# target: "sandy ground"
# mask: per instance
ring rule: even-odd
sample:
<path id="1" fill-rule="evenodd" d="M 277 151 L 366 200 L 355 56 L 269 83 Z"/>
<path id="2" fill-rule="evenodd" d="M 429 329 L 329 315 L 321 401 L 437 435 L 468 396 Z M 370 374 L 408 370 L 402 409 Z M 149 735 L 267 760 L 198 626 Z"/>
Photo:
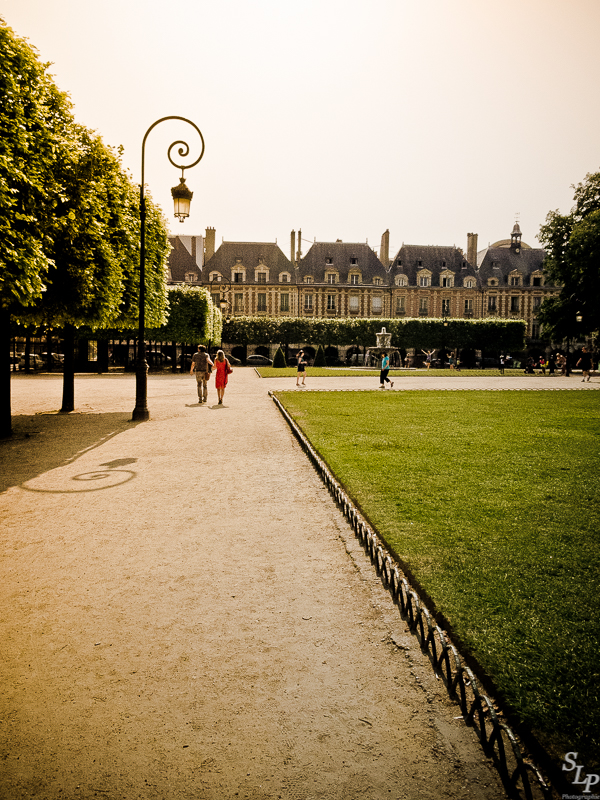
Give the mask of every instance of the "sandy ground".
<path id="1" fill-rule="evenodd" d="M 135 393 L 133 375 L 76 376 L 76 413 L 59 416 L 62 376 L 14 376 L 13 383 L 14 438 L 0 444 L 1 519 L 0 598 L 0 798 L 10 800 L 21 798 L 191 798 L 378 799 L 453 798 L 485 800 L 505 797 L 500 781 L 392 604 L 347 525 L 268 396 L 268 388 L 294 388 L 294 379 L 260 380 L 253 369 L 235 369 L 221 407 L 211 384 L 208 407 L 197 405 L 194 378 L 168 374 L 149 377 L 150 422 L 130 423 Z M 527 378 L 527 388 L 565 387 L 567 379 Z M 335 380 L 335 388 L 366 386 L 363 378 Z M 598 382 L 583 385 L 576 377 L 568 380 L 570 388 L 599 389 Z M 424 383 L 415 376 L 396 383 L 405 390 Z M 331 379 L 309 380 L 310 388 L 333 388 Z M 500 379 L 503 388 L 524 387 L 523 379 Z M 467 378 L 451 378 L 451 388 L 470 388 Z M 440 388 L 444 380 L 426 379 L 428 388 Z"/>

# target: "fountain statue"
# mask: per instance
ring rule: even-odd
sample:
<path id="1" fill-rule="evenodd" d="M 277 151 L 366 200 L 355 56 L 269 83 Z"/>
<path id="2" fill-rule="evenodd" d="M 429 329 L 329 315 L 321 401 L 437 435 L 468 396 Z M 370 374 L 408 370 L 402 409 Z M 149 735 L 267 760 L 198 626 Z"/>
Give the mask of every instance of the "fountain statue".
<path id="1" fill-rule="evenodd" d="M 380 359 L 383 353 L 386 353 L 390 358 L 390 362 L 393 366 L 398 359 L 399 349 L 391 345 L 392 334 L 387 332 L 385 327 L 382 327 L 382 330 L 378 333 L 376 333 L 376 339 L 377 343 L 376 347 L 372 347 L 367 350 L 367 365 L 371 365 L 372 362 Z"/>

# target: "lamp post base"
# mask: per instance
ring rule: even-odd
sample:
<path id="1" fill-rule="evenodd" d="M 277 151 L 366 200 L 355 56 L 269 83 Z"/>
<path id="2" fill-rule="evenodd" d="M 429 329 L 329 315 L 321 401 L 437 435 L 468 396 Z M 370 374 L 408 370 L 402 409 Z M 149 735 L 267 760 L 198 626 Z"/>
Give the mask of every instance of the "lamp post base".
<path id="1" fill-rule="evenodd" d="M 136 422 L 149 420 L 150 416 L 147 404 L 147 379 L 148 365 L 144 357 L 143 362 L 138 364 L 136 371 L 136 404 L 132 414 L 132 421 Z"/>

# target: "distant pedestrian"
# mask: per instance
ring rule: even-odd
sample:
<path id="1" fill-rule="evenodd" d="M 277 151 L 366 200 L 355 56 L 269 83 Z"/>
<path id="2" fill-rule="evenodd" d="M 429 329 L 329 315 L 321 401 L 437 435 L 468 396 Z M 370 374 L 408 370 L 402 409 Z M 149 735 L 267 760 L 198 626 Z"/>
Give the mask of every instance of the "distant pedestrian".
<path id="1" fill-rule="evenodd" d="M 426 369 L 430 369 L 432 361 L 432 358 L 435 352 L 434 350 L 428 351 L 423 350 L 421 351 L 425 356 L 426 354 Z"/>
<path id="2" fill-rule="evenodd" d="M 207 403 L 207 385 L 213 365 L 204 345 L 198 345 L 198 352 L 193 355 L 191 364 L 190 375 L 195 373 L 197 384 L 198 400 L 199 404 Z"/>
<path id="3" fill-rule="evenodd" d="M 224 395 L 225 388 L 228 382 L 228 377 L 233 371 L 229 362 L 225 356 L 223 350 L 218 350 L 214 365 L 216 371 L 215 382 L 215 386 L 217 390 L 218 398 L 218 404 L 222 404 Z"/>
<path id="4" fill-rule="evenodd" d="M 505 358 L 503 354 L 501 354 L 499 358 L 499 370 L 501 375 L 504 375 L 505 365 Z"/>
<path id="5" fill-rule="evenodd" d="M 296 385 L 298 386 L 302 385 L 303 387 L 305 384 L 306 370 L 307 362 L 303 351 L 302 349 L 298 351 L 296 358 L 297 358 L 297 378 Z M 299 380 L 301 376 L 302 382 L 300 385 Z"/>
<path id="6" fill-rule="evenodd" d="M 390 383 L 390 388 L 393 388 L 394 384 L 395 383 L 388 378 L 389 368 L 389 358 L 387 353 L 382 353 L 382 359 L 380 375 L 380 388 L 385 390 L 385 382 Z"/>
<path id="7" fill-rule="evenodd" d="M 550 354 L 549 358 L 548 359 L 548 367 L 549 375 L 551 376 L 555 374 L 556 368 L 556 362 L 555 358 L 553 354 Z"/>
<path id="8" fill-rule="evenodd" d="M 576 367 L 581 367 L 583 376 L 582 381 L 583 382 L 587 379 L 588 383 L 590 380 L 590 373 L 592 366 L 592 358 L 585 345 L 582 349 L 581 355 L 579 359 L 576 364 Z"/>
<path id="9" fill-rule="evenodd" d="M 539 367 L 541 371 L 541 372 L 545 377 L 546 371 L 545 372 L 546 367 L 546 361 L 544 357 L 545 356 L 540 356 L 539 361 Z"/>
<path id="10" fill-rule="evenodd" d="M 556 361 L 557 365 L 560 369 L 562 375 L 566 375 L 567 359 L 563 354 L 558 353 L 556 357 Z"/>

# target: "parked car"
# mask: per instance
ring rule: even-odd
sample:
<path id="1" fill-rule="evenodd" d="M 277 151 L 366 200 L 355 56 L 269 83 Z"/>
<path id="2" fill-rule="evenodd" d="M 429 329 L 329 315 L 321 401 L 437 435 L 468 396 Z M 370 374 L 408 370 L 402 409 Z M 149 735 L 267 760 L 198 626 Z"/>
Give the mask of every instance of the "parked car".
<path id="1" fill-rule="evenodd" d="M 29 368 L 35 370 L 41 369 L 45 367 L 45 362 L 39 354 L 32 353 L 29 357 Z M 24 354 L 19 360 L 18 365 L 20 370 L 26 369 L 26 360 Z"/>
<path id="2" fill-rule="evenodd" d="M 226 356 L 232 366 L 239 366 L 243 363 L 238 359 L 229 354 L 226 354 Z"/>
<path id="3" fill-rule="evenodd" d="M 253 366 L 268 366 L 273 364 L 272 360 L 265 356 L 258 354 L 249 355 L 246 359 L 246 364 Z"/>
<path id="4" fill-rule="evenodd" d="M 173 359 L 160 351 L 154 350 L 150 350 L 146 352 L 146 359 L 150 367 L 163 367 L 171 365 Z"/>
<path id="5" fill-rule="evenodd" d="M 51 368 L 62 368 L 64 365 L 64 355 L 59 353 L 50 353 L 50 360 L 49 364 Z M 48 364 L 48 352 L 42 352 L 41 356 L 45 364 Z"/>

